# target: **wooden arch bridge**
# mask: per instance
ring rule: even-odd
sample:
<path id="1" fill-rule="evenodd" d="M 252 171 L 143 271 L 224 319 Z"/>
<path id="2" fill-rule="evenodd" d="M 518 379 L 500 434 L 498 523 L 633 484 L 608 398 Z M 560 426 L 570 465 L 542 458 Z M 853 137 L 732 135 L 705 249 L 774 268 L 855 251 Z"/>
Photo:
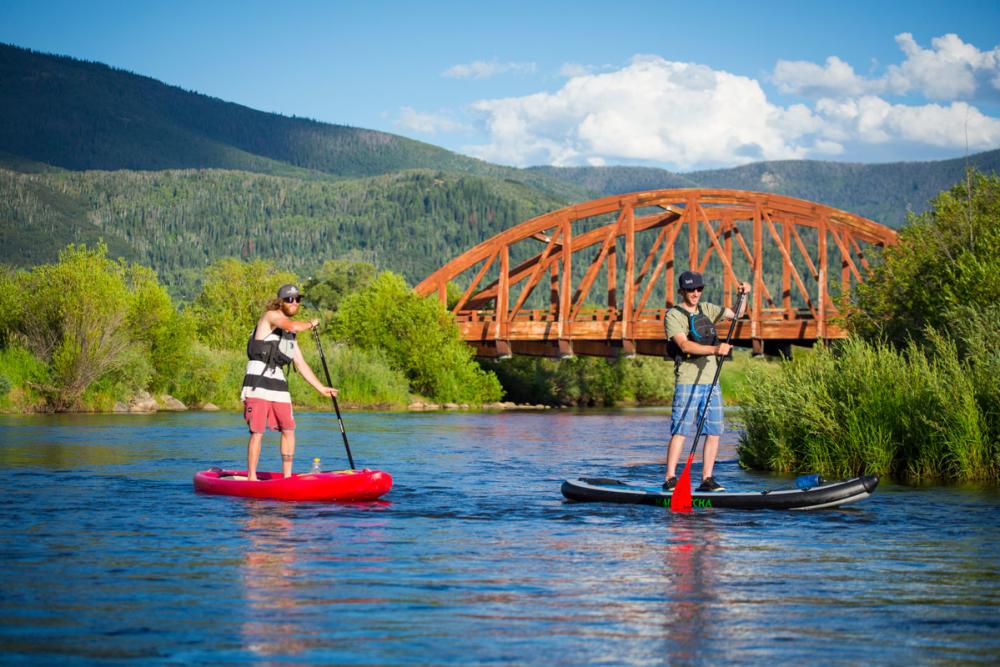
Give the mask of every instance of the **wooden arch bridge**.
<path id="1" fill-rule="evenodd" d="M 437 294 L 443 304 L 449 300 L 448 283 L 453 283 L 451 300 L 464 290 L 450 308 L 465 340 L 476 347 L 478 356 L 493 357 L 517 354 L 540 356 L 666 354 L 664 321 L 667 310 L 676 303 L 675 276 L 690 268 L 706 275 L 705 300 L 733 307 L 738 282 L 748 280 L 753 286 L 750 308 L 735 330 L 736 343 L 761 352 L 788 351 L 788 346 L 844 337 L 846 333 L 838 319 L 853 284 L 861 282 L 870 265 L 865 253 L 896 243 L 896 233 L 885 226 L 838 209 L 795 198 L 759 192 L 713 189 L 668 189 L 612 196 L 573 205 L 527 220 L 471 248 L 423 280 L 414 290 L 421 295 Z"/>

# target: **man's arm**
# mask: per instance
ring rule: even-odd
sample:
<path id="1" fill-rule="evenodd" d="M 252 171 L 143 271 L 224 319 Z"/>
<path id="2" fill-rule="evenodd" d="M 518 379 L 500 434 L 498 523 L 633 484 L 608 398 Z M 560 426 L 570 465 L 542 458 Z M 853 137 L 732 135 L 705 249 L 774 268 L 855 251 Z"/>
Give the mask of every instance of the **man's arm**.
<path id="1" fill-rule="evenodd" d="M 749 299 L 745 299 L 740 308 L 740 312 L 737 314 L 727 307 L 723 309 L 722 318 L 720 319 L 740 319 L 745 313 L 748 306 Z M 751 288 L 750 284 L 747 282 L 742 282 L 738 290 L 738 293 L 745 293 L 749 295 Z"/>
<path id="2" fill-rule="evenodd" d="M 291 319 L 286 316 L 279 310 L 268 311 L 265 315 L 265 319 L 272 328 L 279 328 L 290 333 L 300 333 L 311 329 L 318 325 L 319 319 L 314 319 L 307 321 L 296 321 Z"/>
<path id="3" fill-rule="evenodd" d="M 689 340 L 686 334 L 675 334 L 672 339 L 685 354 L 700 356 L 707 356 L 714 355 L 723 356 L 728 354 L 732 346 L 724 342 L 717 345 L 705 345 Z"/>

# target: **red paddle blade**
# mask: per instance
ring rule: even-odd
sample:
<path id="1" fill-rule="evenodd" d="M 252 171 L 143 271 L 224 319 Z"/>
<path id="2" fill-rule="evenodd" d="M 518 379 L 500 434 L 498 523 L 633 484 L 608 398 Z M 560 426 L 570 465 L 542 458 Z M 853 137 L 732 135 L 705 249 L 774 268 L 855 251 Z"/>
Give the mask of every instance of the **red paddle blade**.
<path id="1" fill-rule="evenodd" d="M 681 475 L 678 479 L 672 494 L 670 508 L 674 512 L 690 512 L 692 508 L 691 473 L 691 468 L 693 461 L 694 453 L 692 452 L 689 456 L 687 463 Z"/>

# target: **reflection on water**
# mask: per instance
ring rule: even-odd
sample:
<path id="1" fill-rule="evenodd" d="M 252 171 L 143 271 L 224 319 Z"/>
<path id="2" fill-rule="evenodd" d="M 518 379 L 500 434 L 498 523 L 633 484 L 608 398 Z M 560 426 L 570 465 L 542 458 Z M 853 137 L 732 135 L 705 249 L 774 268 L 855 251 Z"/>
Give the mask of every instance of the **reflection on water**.
<path id="1" fill-rule="evenodd" d="M 708 611 L 717 601 L 718 580 L 725 575 L 718 570 L 725 565 L 725 561 L 716 557 L 717 536 L 710 524 L 696 526 L 683 519 L 673 523 L 664 554 L 663 567 L 670 587 L 663 597 L 669 601 L 664 611 L 663 636 L 669 639 L 670 645 L 669 655 L 679 662 L 686 663 L 694 661 L 699 655 L 703 647 L 712 641 L 713 624 Z"/>
<path id="2" fill-rule="evenodd" d="M 243 592 L 246 602 L 245 612 L 248 619 L 242 623 L 243 646 L 252 653 L 265 656 L 279 655 L 293 657 L 302 652 L 304 646 L 300 635 L 308 631 L 288 621 L 288 612 L 296 607 L 296 587 L 302 586 L 297 576 L 295 546 L 290 537 L 294 515 L 284 506 L 249 502 L 243 531 L 245 547 L 242 575 Z"/>
<path id="3" fill-rule="evenodd" d="M 804 514 L 703 511 L 678 516 L 656 508 L 564 503 L 557 490 L 563 477 L 600 474 L 656 486 L 662 476 L 668 418 L 662 411 L 580 413 L 348 415 L 352 447 L 359 466 L 386 468 L 397 483 L 383 504 L 281 503 L 195 495 L 190 477 L 198 469 L 241 462 L 246 440 L 236 415 L 187 414 L 151 416 L 0 417 L 0 461 L 8 484 L 0 508 L 0 646 L 5 662 L 95 662 L 407 664 L 513 663 L 518 664 L 769 664 L 821 659 L 824 664 L 996 661 L 1000 644 L 1000 493 L 984 487 L 912 488 L 884 484 L 870 500 L 844 509 Z M 298 418 L 299 468 L 315 455 L 333 467 L 343 458 L 335 416 L 309 413 Z M 737 468 L 732 435 L 725 440 L 717 473 L 730 488 L 778 487 L 791 480 L 748 473 Z"/>

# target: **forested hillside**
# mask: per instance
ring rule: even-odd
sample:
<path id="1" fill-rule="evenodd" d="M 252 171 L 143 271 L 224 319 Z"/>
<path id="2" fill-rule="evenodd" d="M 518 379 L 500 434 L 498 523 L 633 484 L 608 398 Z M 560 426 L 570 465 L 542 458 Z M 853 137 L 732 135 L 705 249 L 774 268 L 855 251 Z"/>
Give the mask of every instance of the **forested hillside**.
<path id="1" fill-rule="evenodd" d="M 755 163 L 731 169 L 700 171 L 679 174 L 660 169 L 636 167 L 585 167 L 573 168 L 539 167 L 532 169 L 585 188 L 596 196 L 663 188 L 708 187 L 773 192 L 818 202 L 858 214 L 897 229 L 906 221 L 907 212 L 922 212 L 928 209 L 931 198 L 961 180 L 968 166 L 987 174 L 1000 172 L 1000 149 L 959 159 L 931 162 L 905 162 L 873 165 L 818 161 L 780 161 Z"/>
<path id="2" fill-rule="evenodd" d="M 357 250 L 381 267 L 402 273 L 411 283 L 419 280 L 465 248 L 535 215 L 564 204 L 520 183 L 428 170 L 407 171 L 378 177 L 340 181 L 292 178 L 227 170 L 172 170 L 152 172 L 67 172 L 25 175 L 0 169 L 0 189 L 7 194 L 0 205 L 0 262 L 24 266 L 51 261 L 69 241 L 92 242 L 103 236 L 113 253 L 155 268 L 173 293 L 192 294 L 204 267 L 220 257 L 265 258 L 286 269 L 306 273 L 330 259 Z"/>
<path id="3" fill-rule="evenodd" d="M 430 168 L 530 182 L 534 187 L 565 198 L 580 195 L 579 188 L 541 174 L 497 166 L 393 134 L 268 113 L 168 85 L 154 79 L 99 64 L 0 44 L 0 164 L 16 169 L 49 165 L 76 170 L 158 170 L 176 168 L 224 168 L 307 178 L 332 176 L 354 178 L 416 168 Z"/>

